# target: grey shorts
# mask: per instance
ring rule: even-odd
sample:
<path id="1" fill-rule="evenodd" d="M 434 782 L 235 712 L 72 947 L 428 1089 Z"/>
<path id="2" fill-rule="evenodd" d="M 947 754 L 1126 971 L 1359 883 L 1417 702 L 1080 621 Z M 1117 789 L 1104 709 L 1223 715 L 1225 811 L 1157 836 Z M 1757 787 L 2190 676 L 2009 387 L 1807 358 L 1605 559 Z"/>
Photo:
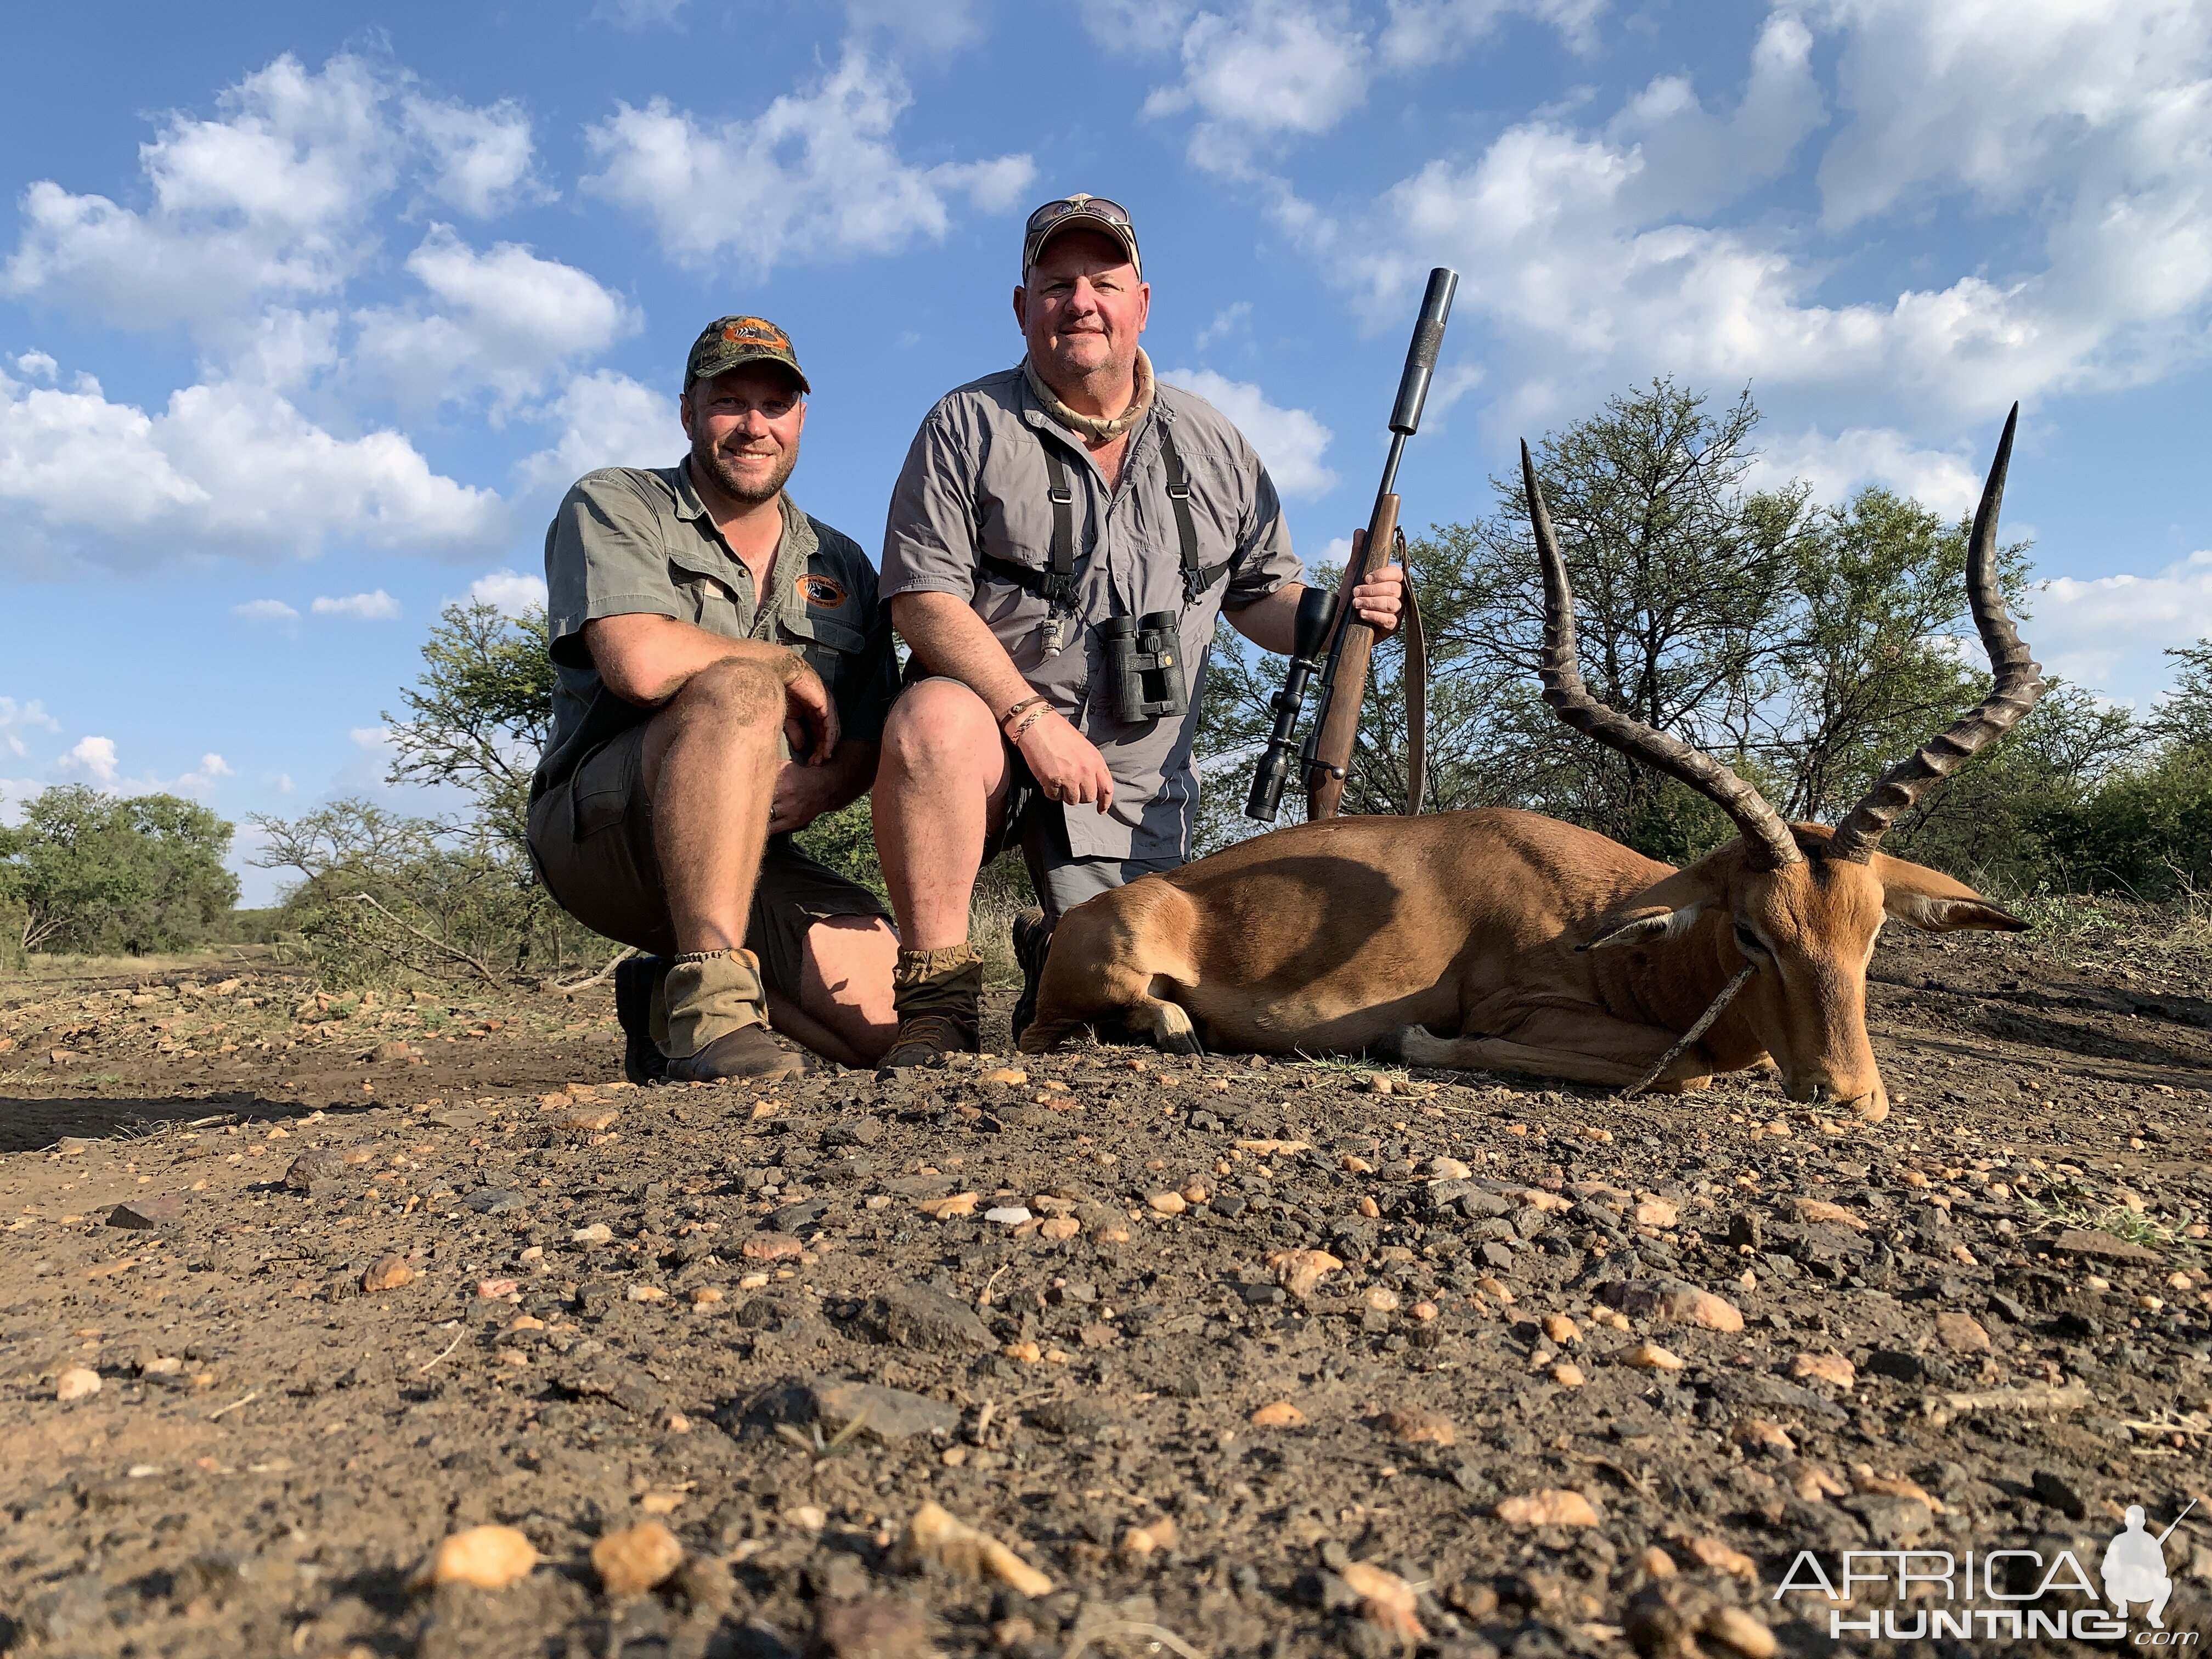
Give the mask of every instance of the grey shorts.
<path id="1" fill-rule="evenodd" d="M 528 813 L 528 841 L 541 878 L 563 910 L 604 936 L 659 955 L 678 951 L 653 841 L 651 803 L 641 782 L 641 752 L 646 728 L 641 723 L 619 735 L 581 761 L 567 781 L 541 794 Z M 789 1000 L 798 1001 L 806 933 L 819 921 L 848 915 L 890 920 L 889 911 L 868 890 L 827 868 L 799 848 L 787 833 L 768 838 L 751 905 L 744 945 L 758 957 L 766 987 Z"/>

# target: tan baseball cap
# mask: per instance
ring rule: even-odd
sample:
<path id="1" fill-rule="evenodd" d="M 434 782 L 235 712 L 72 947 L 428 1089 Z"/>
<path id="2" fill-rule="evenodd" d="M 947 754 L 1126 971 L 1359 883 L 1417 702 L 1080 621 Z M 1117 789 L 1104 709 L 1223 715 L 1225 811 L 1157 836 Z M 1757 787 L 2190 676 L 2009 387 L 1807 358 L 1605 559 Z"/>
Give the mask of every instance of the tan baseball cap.
<path id="1" fill-rule="evenodd" d="M 1121 246 L 1141 281 L 1141 260 L 1136 235 L 1127 209 L 1108 198 L 1078 193 L 1042 204 L 1030 214 L 1026 224 L 1022 266 L 1024 280 L 1050 239 L 1064 231 L 1083 228 L 1105 234 Z"/>
<path id="2" fill-rule="evenodd" d="M 774 362 L 791 370 L 802 392 L 811 393 L 811 386 L 797 359 L 787 332 L 762 317 L 748 315 L 723 317 L 708 325 L 697 337 L 687 359 L 684 388 L 687 393 L 696 381 L 753 362 Z"/>

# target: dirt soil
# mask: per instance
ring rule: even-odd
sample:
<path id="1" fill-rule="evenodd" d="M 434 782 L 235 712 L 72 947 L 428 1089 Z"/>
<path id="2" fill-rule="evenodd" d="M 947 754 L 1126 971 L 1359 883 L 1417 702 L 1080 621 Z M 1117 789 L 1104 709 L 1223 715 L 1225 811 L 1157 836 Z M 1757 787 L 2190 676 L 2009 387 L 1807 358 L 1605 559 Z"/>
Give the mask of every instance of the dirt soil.
<path id="1" fill-rule="evenodd" d="M 1954 1652 L 2007 1641 L 2002 1608 L 2087 1606 L 2069 1579 L 2026 1604 L 2068 1552 L 2094 1576 L 2130 1504 L 2158 1531 L 2212 1486 L 2210 959 L 2118 929 L 2027 939 L 1886 938 L 1872 970 L 1874 1040 L 1898 1108 L 1882 1126 L 1821 1121 L 1753 1076 L 1684 1097 L 1637 1100 L 1505 1076 L 1405 1073 L 1098 1048 L 884 1078 L 830 1070 L 775 1089 L 623 1087 L 610 996 L 334 1000 L 270 963 L 0 985 L 0 1650 L 91 1656 L 1229 1656 L 1761 1655 L 1887 1645 L 1831 1626 L 1956 1608 L 1942 1584 L 1860 1584 L 1848 1605 L 1810 1588 L 1799 1553 L 1838 1578 L 1843 1550 L 1976 1552 L 1973 1604 L 2001 1615 Z M 515 1528 L 542 1560 L 510 1589 L 410 1583 L 441 1538 L 488 1523 Z M 2212 1503 L 2166 1538 L 2171 1632 L 2212 1628 Z M 592 1546 L 626 1528 L 668 1528 L 684 1564 L 655 1587 L 611 1595 Z M 915 1548 L 937 1507 L 1006 1547 Z"/>

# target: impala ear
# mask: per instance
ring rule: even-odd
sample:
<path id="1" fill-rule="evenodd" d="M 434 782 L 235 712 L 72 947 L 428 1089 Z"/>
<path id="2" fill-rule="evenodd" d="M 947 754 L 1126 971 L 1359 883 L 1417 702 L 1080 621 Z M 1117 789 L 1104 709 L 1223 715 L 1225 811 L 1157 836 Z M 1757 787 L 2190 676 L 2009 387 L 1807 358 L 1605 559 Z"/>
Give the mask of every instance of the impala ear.
<path id="1" fill-rule="evenodd" d="M 2033 925 L 1978 896 L 1967 898 L 1941 897 L 1916 893 L 1900 893 L 1893 890 L 1885 894 L 1885 912 L 1917 928 L 1934 933 L 1972 930 L 2018 932 L 2029 930 Z"/>
<path id="2" fill-rule="evenodd" d="M 1575 948 L 1580 951 L 1646 943 L 1663 936 L 1677 936 L 1692 924 L 1716 896 L 1712 884 L 1694 869 L 1673 872 L 1601 919 L 1592 937 Z"/>
<path id="3" fill-rule="evenodd" d="M 1662 937 L 1678 935 L 1693 923 L 1704 908 L 1702 903 L 1695 903 L 1676 909 L 1601 925 L 1599 933 L 1576 948 L 1579 952 L 1646 943 Z"/>
<path id="4" fill-rule="evenodd" d="M 2001 908 L 1960 882 L 1928 867 L 1877 854 L 1873 860 L 1875 872 L 1883 884 L 1885 912 L 1902 921 L 1923 931 L 1943 932 L 1972 930 L 2014 932 L 2028 931 L 2032 924 Z"/>

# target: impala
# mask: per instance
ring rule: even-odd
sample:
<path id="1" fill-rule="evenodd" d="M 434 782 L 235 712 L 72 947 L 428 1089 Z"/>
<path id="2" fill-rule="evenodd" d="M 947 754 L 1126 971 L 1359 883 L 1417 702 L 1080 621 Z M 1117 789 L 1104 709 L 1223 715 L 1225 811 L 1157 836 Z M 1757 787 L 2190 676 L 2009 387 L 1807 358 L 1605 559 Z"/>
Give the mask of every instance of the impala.
<path id="1" fill-rule="evenodd" d="M 1521 450 L 1525 489 L 1543 575 L 1547 623 L 1540 665 L 1545 701 L 1568 726 L 1695 788 L 1725 811 L 1741 833 L 1685 869 L 1655 861 L 1599 834 L 1534 813 L 1503 809 L 1320 821 L 1259 836 L 1168 874 L 1149 876 L 1073 908 L 1055 933 L 1024 1051 L 1044 1053 L 1086 1024 L 1127 1030 L 1172 1051 L 1374 1052 L 1425 1066 L 1509 1071 L 1593 1084 L 1685 1089 L 1772 1060 L 1792 1100 L 1833 1104 L 1880 1121 L 1888 1102 L 1864 1026 L 1865 971 L 1886 916 L 1925 930 L 2021 930 L 2026 925 L 1949 876 L 1878 851 L 1893 820 L 2028 711 L 2043 686 L 1996 584 L 1996 531 L 2018 406 L 2007 421 L 1973 524 L 1966 569 L 1971 611 L 1994 670 L 1994 690 L 1975 709 L 1885 774 L 1836 826 L 1790 823 L 1725 763 L 1596 702 L 1577 667 L 1572 594 L 1527 445 Z"/>

